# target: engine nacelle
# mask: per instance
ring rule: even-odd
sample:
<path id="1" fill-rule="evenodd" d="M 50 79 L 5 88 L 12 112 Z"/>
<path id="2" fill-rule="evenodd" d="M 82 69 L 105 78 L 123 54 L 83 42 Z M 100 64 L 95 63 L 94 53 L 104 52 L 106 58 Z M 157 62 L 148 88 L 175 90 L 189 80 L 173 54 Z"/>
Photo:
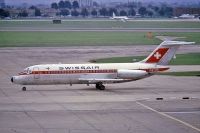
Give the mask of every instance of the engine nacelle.
<path id="1" fill-rule="evenodd" d="M 117 74 L 118 72 L 118 77 L 121 78 L 134 79 L 138 79 L 148 76 L 148 72 L 141 70 L 118 70 Z"/>

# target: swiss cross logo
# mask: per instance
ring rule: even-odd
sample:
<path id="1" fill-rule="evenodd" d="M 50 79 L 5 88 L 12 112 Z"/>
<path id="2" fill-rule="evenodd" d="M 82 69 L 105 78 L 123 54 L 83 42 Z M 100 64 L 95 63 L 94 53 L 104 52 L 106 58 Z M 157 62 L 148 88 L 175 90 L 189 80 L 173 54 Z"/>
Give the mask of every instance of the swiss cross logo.
<path id="1" fill-rule="evenodd" d="M 159 59 L 162 55 L 158 52 L 156 52 L 153 56 L 157 59 Z"/>
<path id="2" fill-rule="evenodd" d="M 162 57 L 166 54 L 169 48 L 160 48 L 156 50 L 154 54 L 153 52 L 153 55 L 150 56 L 146 62 L 149 63 L 155 63 L 159 62 Z"/>

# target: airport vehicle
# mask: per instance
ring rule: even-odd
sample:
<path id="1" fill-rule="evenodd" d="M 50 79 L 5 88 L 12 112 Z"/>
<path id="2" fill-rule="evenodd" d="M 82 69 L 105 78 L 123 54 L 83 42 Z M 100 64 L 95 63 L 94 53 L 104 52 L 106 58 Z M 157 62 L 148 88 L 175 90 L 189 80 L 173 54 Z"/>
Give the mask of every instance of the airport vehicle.
<path id="1" fill-rule="evenodd" d="M 125 21 L 129 19 L 127 16 L 116 16 L 114 12 L 113 13 L 113 17 L 112 15 L 111 19 L 121 20 L 125 22 Z"/>
<path id="2" fill-rule="evenodd" d="M 108 63 L 100 64 L 96 63 L 90 64 L 48 64 L 36 65 L 25 68 L 23 72 L 20 72 L 18 76 L 13 76 L 10 81 L 17 84 L 26 85 L 40 85 L 63 84 L 87 84 L 87 85 L 91 84 L 95 84 L 97 89 L 104 90 L 105 86 L 102 84 L 128 82 L 137 80 L 145 78 L 151 76 L 155 74 L 169 69 L 169 66 L 167 66 L 170 61 L 175 55 L 176 50 L 182 45 L 187 44 L 192 44 L 195 42 L 175 41 L 164 41 L 145 59 L 139 62 L 131 63 Z M 26 87 L 23 87 L 22 90 L 26 91 Z"/>

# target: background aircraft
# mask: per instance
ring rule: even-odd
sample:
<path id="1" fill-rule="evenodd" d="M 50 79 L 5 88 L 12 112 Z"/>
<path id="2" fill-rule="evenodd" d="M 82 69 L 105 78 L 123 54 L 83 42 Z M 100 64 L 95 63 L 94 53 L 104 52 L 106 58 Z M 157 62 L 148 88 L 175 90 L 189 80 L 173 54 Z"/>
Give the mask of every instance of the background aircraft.
<path id="1" fill-rule="evenodd" d="M 113 17 L 112 15 L 111 19 L 121 20 L 125 22 L 126 20 L 131 19 L 126 16 L 116 16 L 114 12 L 113 13 Z"/>
<path id="2" fill-rule="evenodd" d="M 182 14 L 182 15 L 178 17 L 181 19 L 194 19 L 196 17 L 194 15 L 186 14 Z"/>

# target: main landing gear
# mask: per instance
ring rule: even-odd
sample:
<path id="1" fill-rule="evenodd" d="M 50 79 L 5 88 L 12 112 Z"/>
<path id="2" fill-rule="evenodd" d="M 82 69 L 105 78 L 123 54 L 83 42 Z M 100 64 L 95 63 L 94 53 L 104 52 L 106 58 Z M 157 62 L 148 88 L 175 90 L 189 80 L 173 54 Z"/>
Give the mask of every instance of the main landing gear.
<path id="1" fill-rule="evenodd" d="M 26 91 L 26 87 L 22 87 L 22 91 Z"/>
<path id="2" fill-rule="evenodd" d="M 98 82 L 100 83 L 96 83 L 96 89 L 101 90 L 105 90 L 105 87 L 102 82 Z"/>

